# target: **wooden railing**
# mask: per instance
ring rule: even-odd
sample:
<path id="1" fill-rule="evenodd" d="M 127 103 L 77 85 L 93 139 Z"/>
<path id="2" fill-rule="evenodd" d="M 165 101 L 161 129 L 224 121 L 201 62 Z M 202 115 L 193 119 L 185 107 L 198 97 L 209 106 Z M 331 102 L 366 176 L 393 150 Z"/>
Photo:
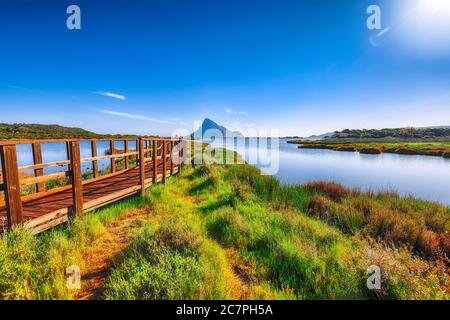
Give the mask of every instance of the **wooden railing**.
<path id="1" fill-rule="evenodd" d="M 170 169 L 170 175 L 174 174 L 174 168 L 177 168 L 177 172 L 181 172 L 182 162 L 173 160 L 183 158 L 182 139 L 142 138 L 138 139 L 92 139 L 84 140 L 70 139 L 56 140 L 0 141 L 0 150 L 2 173 L 2 179 L 0 183 L 0 193 L 4 192 L 4 199 L 0 201 L 0 208 L 6 209 L 7 225 L 10 228 L 31 219 L 23 216 L 23 204 L 35 200 L 48 197 L 64 191 L 71 190 L 72 199 L 69 213 L 73 215 L 79 215 L 87 211 L 84 207 L 83 194 L 83 186 L 98 181 L 114 177 L 130 170 L 139 170 L 139 185 L 132 189 L 144 194 L 150 177 L 152 184 L 160 181 L 164 183 Z M 42 143 L 65 143 L 67 158 L 59 161 L 43 163 Z M 31 145 L 33 164 L 18 166 L 17 148 L 18 144 L 27 144 Z M 90 142 L 91 156 L 86 158 L 81 158 L 80 142 Z M 102 155 L 97 155 L 97 146 L 99 141 L 109 141 L 109 153 Z M 46 189 L 46 182 L 68 178 L 68 182 L 64 185 L 50 189 Z M 92 162 L 91 177 L 83 176 L 82 163 Z M 108 170 L 99 170 L 99 161 L 110 159 Z M 45 168 L 58 167 L 66 167 L 61 171 L 45 174 Z M 151 161 L 152 176 L 146 178 L 146 165 Z M 32 194 L 22 194 L 25 187 L 34 186 Z M 123 143 L 123 150 L 119 151 L 116 147 L 117 140 Z M 162 161 L 162 176 L 158 175 L 157 168 Z M 135 141 L 136 149 L 130 149 L 131 141 Z M 26 171 L 33 173 L 24 176 L 19 173 Z M 106 197 L 100 204 L 109 202 Z M 110 200 L 115 200 L 113 195 Z"/>

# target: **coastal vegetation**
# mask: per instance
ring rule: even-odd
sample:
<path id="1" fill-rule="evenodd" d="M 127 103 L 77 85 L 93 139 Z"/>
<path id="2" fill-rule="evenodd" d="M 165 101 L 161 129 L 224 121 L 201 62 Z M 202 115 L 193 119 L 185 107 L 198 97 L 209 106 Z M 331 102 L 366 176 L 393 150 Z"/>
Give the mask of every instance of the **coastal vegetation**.
<path id="1" fill-rule="evenodd" d="M 0 140 L 42 139 L 65 139 L 69 138 L 74 139 L 111 138 L 134 138 L 139 136 L 133 135 L 113 135 L 99 134 L 79 128 L 74 128 L 57 125 L 29 124 L 22 123 L 12 124 L 0 123 Z M 150 137 L 149 135 L 144 137 Z"/>
<path id="2" fill-rule="evenodd" d="M 394 143 L 384 142 L 386 143 L 378 142 L 340 142 L 325 140 L 318 140 L 314 141 L 310 140 L 291 140 L 287 142 L 289 143 L 299 144 L 299 148 L 329 149 L 336 151 L 340 151 L 357 152 L 369 154 L 391 153 L 407 155 L 417 155 L 440 156 L 446 158 L 450 158 L 450 142 L 416 142 L 406 143 L 400 142 Z"/>
<path id="3" fill-rule="evenodd" d="M 185 167 L 180 177 L 169 177 L 165 185 L 157 185 L 148 190 L 144 197 L 136 197 L 77 218 L 67 225 L 55 228 L 37 237 L 21 227 L 0 235 L 0 299 L 62 299 L 81 298 L 114 299 L 449 299 L 450 277 L 448 271 L 450 209 L 430 202 L 401 197 L 394 193 L 368 193 L 348 189 L 338 184 L 322 182 L 299 185 L 284 185 L 273 177 L 261 175 L 259 170 L 247 164 L 227 166 L 212 164 Z M 80 266 L 82 276 L 81 290 L 71 290 L 66 287 L 66 268 L 71 265 Z M 366 286 L 367 268 L 372 265 L 380 266 L 382 274 L 381 290 L 369 290 Z"/>
<path id="4" fill-rule="evenodd" d="M 372 129 L 346 129 L 342 131 L 336 131 L 329 137 L 332 139 L 384 139 L 388 138 L 395 139 L 411 139 L 415 140 L 426 139 L 431 139 L 446 138 L 450 141 L 450 126 L 443 126 L 441 127 L 432 127 L 416 128 L 412 127 L 400 128 Z"/>

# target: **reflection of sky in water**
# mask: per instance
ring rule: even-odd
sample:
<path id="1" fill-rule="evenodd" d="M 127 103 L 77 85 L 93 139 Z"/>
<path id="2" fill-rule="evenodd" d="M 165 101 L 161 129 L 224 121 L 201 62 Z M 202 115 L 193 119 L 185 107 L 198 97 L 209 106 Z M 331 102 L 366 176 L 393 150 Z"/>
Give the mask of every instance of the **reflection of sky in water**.
<path id="1" fill-rule="evenodd" d="M 338 152 L 329 150 L 309 149 L 298 149 L 296 145 L 286 143 L 286 139 L 279 139 L 279 154 L 272 152 L 274 162 L 279 160 L 279 168 L 275 176 L 287 183 L 303 183 L 320 180 L 339 182 L 349 187 L 377 191 L 395 190 L 403 195 L 411 195 L 421 198 L 445 203 L 450 205 L 450 160 L 441 157 L 419 156 L 409 156 L 392 154 L 366 155 L 355 152 Z M 226 146 L 237 151 L 248 161 L 251 157 L 256 158 L 267 151 L 269 147 L 256 147 L 254 143 L 246 143 L 246 147 L 241 143 L 237 147 L 227 141 Z M 218 147 L 224 145 L 216 140 L 212 145 Z M 261 162 L 251 162 L 264 169 Z"/>
<path id="2" fill-rule="evenodd" d="M 307 149 L 298 149 L 296 145 L 286 143 L 286 139 L 279 139 L 279 153 L 273 151 L 270 144 L 266 146 L 247 139 L 244 145 L 242 140 L 238 144 L 226 141 L 226 147 L 238 151 L 248 162 L 251 158 L 260 160 L 250 162 L 267 171 L 266 158 L 261 160 L 261 156 L 271 157 L 277 165 L 271 167 L 278 169 L 275 175 L 282 181 L 288 183 L 304 183 L 317 180 L 336 181 L 349 187 L 377 191 L 394 190 L 403 195 L 411 195 L 421 198 L 445 203 L 450 205 L 450 160 L 441 157 L 419 156 L 408 156 L 391 154 L 371 155 L 365 155 L 354 152 L 337 152 L 329 150 Z M 67 159 L 65 144 L 61 143 L 42 143 L 43 162 L 53 162 Z M 19 166 L 33 164 L 31 145 L 17 145 Z M 81 150 L 81 158 L 91 157 L 91 148 L 89 140 L 80 142 Z M 109 149 L 109 141 L 97 141 L 97 156 L 103 156 Z M 99 170 L 106 169 L 110 163 L 110 159 L 98 160 Z M 67 170 L 67 167 L 53 167 L 45 169 L 45 173 L 53 173 L 59 171 Z M 92 162 L 86 162 L 82 164 L 83 172 L 92 169 Z M 115 141 L 116 150 L 124 150 L 124 141 Z M 129 141 L 129 151 L 137 149 L 135 141 Z M 224 142 L 216 141 L 211 144 L 216 147 L 222 147 Z"/>

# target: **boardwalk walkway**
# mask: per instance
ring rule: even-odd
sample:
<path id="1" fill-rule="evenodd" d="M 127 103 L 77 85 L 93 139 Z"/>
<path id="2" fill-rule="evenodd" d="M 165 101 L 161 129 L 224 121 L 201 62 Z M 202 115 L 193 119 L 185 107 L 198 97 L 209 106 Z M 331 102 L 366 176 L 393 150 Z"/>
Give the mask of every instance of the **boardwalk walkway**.
<path id="1" fill-rule="evenodd" d="M 112 159 L 113 172 L 104 176 L 98 176 L 98 172 L 94 173 L 94 178 L 82 182 L 80 173 L 70 172 L 71 180 L 77 180 L 66 186 L 53 190 L 44 190 L 33 195 L 21 196 L 17 200 L 17 194 L 11 188 L 11 184 L 21 185 L 13 175 L 21 169 L 9 157 L 8 151 L 4 150 L 4 146 L 0 145 L 2 149 L 3 188 L 5 192 L 5 202 L 0 207 L 0 229 L 5 229 L 15 224 L 23 223 L 25 227 L 32 228 L 35 234 L 67 221 L 71 213 L 80 214 L 99 208 L 143 191 L 154 183 L 164 181 L 166 177 L 178 173 L 181 165 L 173 162 L 172 155 L 177 152 L 177 156 L 181 156 L 181 148 L 176 148 L 180 141 L 158 139 L 142 141 L 136 142 L 137 152 L 124 152 L 108 156 L 96 157 L 95 152 L 93 157 L 80 160 L 76 153 L 72 153 L 72 157 L 68 163 L 71 171 L 80 170 L 79 162 L 90 161 L 94 163 L 100 159 Z M 114 172 L 116 158 L 126 158 L 126 167 L 123 171 Z M 42 183 L 45 176 L 42 172 L 33 178 L 24 179 L 34 184 Z M 128 168 L 128 157 L 136 156 L 137 166 L 133 168 Z M 46 165 L 38 163 L 25 168 L 33 167 L 36 171 Z M 142 162 L 146 170 L 140 170 Z M 8 164 L 17 168 L 7 168 Z M 166 158 L 165 166 L 161 159 Z M 79 142 L 74 146 L 79 149 Z M 156 178 L 154 172 L 155 167 L 157 172 Z M 143 184 L 141 179 L 142 175 L 144 179 Z M 139 150 L 142 145 L 142 151 Z"/>

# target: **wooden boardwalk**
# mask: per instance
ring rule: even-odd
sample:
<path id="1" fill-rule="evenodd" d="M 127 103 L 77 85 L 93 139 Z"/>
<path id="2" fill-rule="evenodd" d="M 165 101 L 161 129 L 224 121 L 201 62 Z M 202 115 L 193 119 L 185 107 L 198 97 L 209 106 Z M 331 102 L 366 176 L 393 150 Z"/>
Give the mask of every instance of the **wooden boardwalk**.
<path id="1" fill-rule="evenodd" d="M 94 210 L 135 194 L 143 193 L 145 189 L 157 182 L 165 182 L 166 177 L 176 174 L 181 170 L 181 161 L 182 155 L 181 140 L 157 139 L 140 139 L 136 144 L 136 152 L 124 150 L 120 153 L 114 153 L 114 147 L 111 155 L 97 157 L 95 143 L 92 143 L 92 158 L 79 159 L 79 142 L 75 141 L 71 147 L 68 143 L 68 149 L 72 148 L 69 159 L 63 162 L 69 166 L 69 174 L 63 173 L 44 175 L 41 169 L 50 165 L 39 163 L 42 157 L 35 157 L 39 160 L 34 165 L 19 167 L 13 153 L 5 147 L 11 147 L 5 142 L 1 145 L 3 188 L 5 195 L 5 200 L 0 205 L 0 229 L 4 230 L 16 224 L 21 224 L 37 233 L 44 231 L 52 227 L 68 221 L 72 215 L 81 214 Z M 41 183 L 68 175 L 71 181 L 69 185 L 52 190 L 45 190 Z M 93 165 L 94 176 L 91 180 L 81 181 L 81 175 L 80 162 L 92 161 Z M 18 195 L 16 188 L 25 184 L 41 184 L 40 191 L 34 194 L 23 196 Z M 111 159 L 110 173 L 99 177 L 97 162 L 102 159 Z M 21 182 L 18 176 L 19 169 L 35 169 L 35 177 L 25 179 Z M 116 171 L 116 158 L 125 158 L 125 168 L 120 171 Z M 137 166 L 130 168 L 129 163 L 129 157 L 135 157 Z M 46 143 L 41 141 L 32 143 Z M 40 189 L 36 185 L 36 190 Z"/>

